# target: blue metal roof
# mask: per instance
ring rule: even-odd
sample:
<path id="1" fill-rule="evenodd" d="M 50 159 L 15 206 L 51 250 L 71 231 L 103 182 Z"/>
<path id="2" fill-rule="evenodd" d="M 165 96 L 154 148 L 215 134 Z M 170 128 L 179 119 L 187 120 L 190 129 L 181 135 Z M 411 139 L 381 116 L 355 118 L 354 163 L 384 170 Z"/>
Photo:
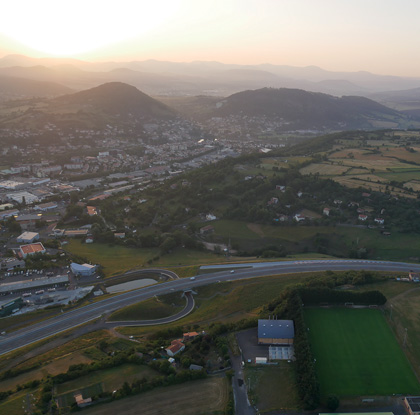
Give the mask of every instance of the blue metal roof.
<path id="1" fill-rule="evenodd" d="M 266 319 L 258 320 L 258 338 L 267 338 L 290 339 L 294 338 L 294 325 L 292 320 L 284 320 Z"/>

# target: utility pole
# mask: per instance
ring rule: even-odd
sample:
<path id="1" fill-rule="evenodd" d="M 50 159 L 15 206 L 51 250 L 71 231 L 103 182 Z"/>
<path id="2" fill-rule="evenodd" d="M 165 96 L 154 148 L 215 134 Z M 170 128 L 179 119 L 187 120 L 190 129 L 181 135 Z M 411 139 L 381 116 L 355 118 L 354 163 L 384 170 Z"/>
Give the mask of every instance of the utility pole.
<path id="1" fill-rule="evenodd" d="M 391 304 L 390 320 L 391 321 L 392 321 L 392 317 L 393 305 Z"/>
<path id="2" fill-rule="evenodd" d="M 406 347 L 407 333 L 407 328 L 405 328 L 405 332 L 404 336 L 403 345 L 404 349 Z"/>

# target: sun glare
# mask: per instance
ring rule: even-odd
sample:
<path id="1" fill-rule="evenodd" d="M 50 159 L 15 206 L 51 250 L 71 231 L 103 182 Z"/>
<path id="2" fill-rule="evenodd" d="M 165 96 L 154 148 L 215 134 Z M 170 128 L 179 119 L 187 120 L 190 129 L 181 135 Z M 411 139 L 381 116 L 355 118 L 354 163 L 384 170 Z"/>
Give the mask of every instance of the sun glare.
<path id="1" fill-rule="evenodd" d="M 152 1 L 136 0 L 74 0 L 70 1 L 64 0 L 17 0 L 2 4 L 2 23 L 0 27 L 0 32 L 17 41 L 38 51 L 59 56 L 73 56 L 81 54 L 129 39 L 139 37 L 161 25 L 174 14 L 178 2 L 174 0 L 156 0 Z"/>

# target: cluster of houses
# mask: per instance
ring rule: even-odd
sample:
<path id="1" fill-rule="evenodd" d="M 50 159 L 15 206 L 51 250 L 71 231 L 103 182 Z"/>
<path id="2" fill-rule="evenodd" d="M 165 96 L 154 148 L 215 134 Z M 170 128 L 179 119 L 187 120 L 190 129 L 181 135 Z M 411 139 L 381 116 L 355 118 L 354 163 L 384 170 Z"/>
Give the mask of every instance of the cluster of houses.
<path id="1" fill-rule="evenodd" d="M 185 350 L 185 343 L 194 339 L 198 336 L 202 334 L 201 333 L 195 332 L 186 332 L 188 333 L 183 333 L 183 338 L 181 339 L 176 339 L 172 341 L 170 346 L 168 346 L 165 350 L 168 355 L 169 356 L 173 358 L 176 355 L 184 350 Z"/>

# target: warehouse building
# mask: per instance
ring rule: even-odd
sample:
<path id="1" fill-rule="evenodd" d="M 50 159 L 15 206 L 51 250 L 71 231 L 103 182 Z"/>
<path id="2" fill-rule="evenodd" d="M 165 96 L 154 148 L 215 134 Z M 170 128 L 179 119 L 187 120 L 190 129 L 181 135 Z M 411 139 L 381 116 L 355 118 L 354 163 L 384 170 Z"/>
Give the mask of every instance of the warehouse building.
<path id="1" fill-rule="evenodd" d="M 68 285 L 69 281 L 67 274 L 62 276 L 52 277 L 47 277 L 35 279 L 31 281 L 24 281 L 0 284 L 0 295 L 16 294 L 23 293 L 35 292 L 39 290 L 62 287 Z"/>
<path id="2" fill-rule="evenodd" d="M 70 267 L 72 272 L 76 275 L 79 276 L 90 276 L 94 274 L 96 270 L 96 265 L 84 264 L 71 263 Z"/>
<path id="3" fill-rule="evenodd" d="M 33 232 L 25 232 L 16 238 L 18 239 L 16 239 L 18 243 L 21 243 L 30 244 L 35 241 L 39 239 L 39 233 Z"/>

